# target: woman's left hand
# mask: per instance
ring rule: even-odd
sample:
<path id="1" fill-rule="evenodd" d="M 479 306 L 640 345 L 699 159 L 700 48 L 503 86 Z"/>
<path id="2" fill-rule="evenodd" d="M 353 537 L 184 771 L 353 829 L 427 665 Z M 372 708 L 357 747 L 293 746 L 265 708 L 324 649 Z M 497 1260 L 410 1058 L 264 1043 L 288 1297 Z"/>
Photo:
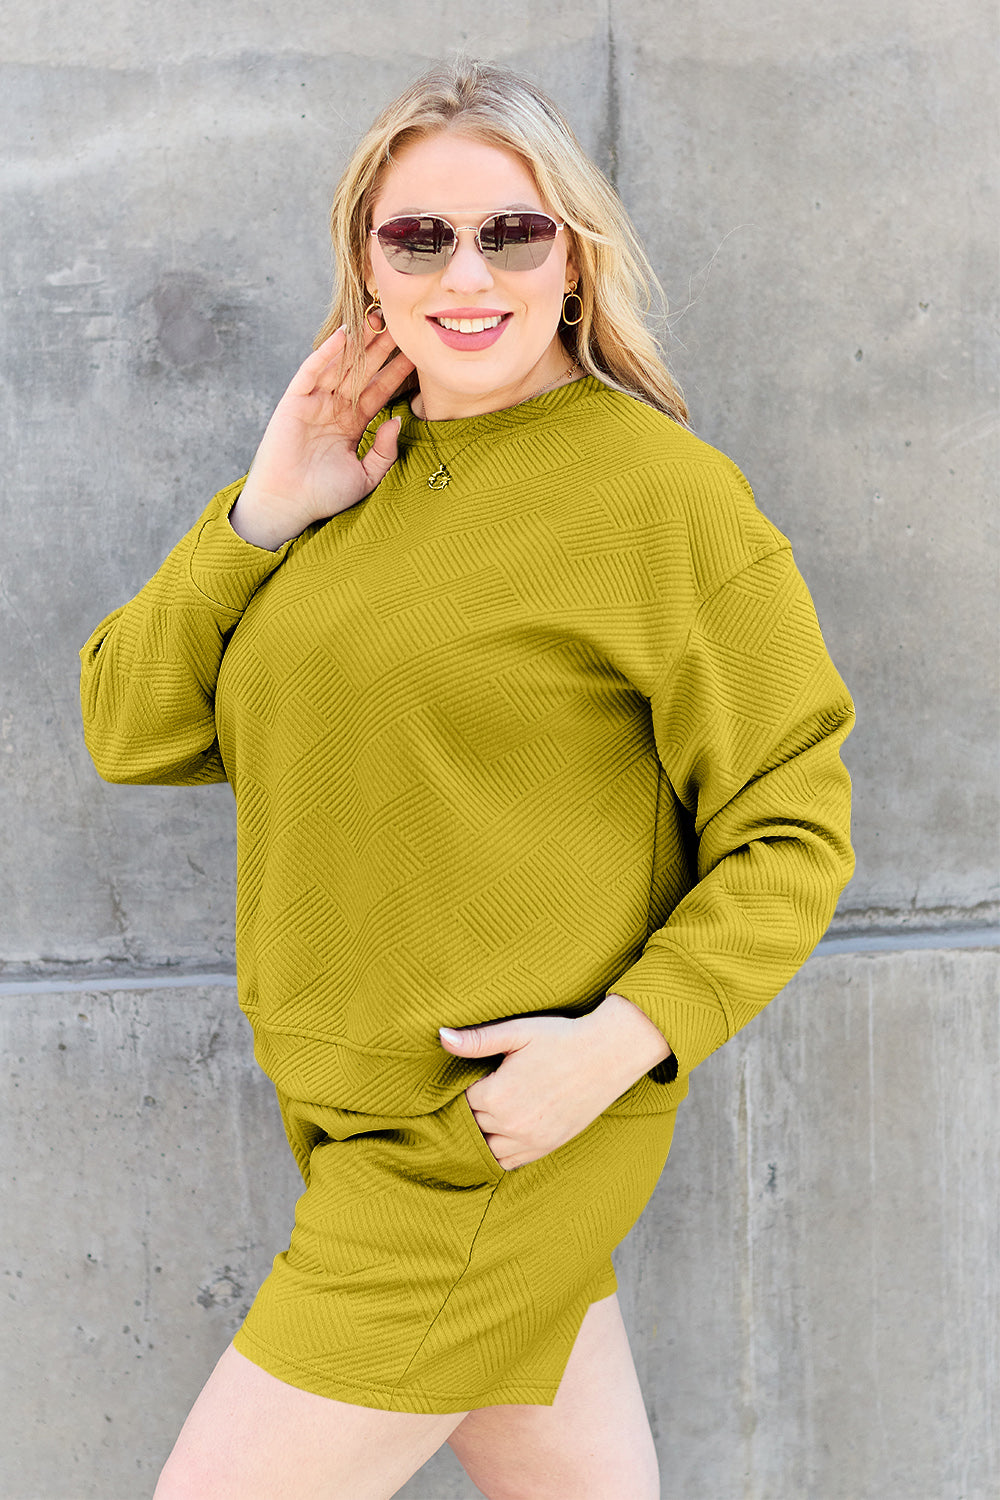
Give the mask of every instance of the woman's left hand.
<path id="1" fill-rule="evenodd" d="M 441 1046 L 454 1055 L 473 1059 L 505 1054 L 498 1068 L 466 1089 L 471 1109 L 493 1155 L 507 1171 L 547 1155 L 577 1135 L 645 1073 L 670 1054 L 670 1048 L 652 1021 L 634 1003 L 611 994 L 594 1011 L 577 1018 L 539 1016 L 499 1022 L 460 1030 L 441 1029 Z"/>

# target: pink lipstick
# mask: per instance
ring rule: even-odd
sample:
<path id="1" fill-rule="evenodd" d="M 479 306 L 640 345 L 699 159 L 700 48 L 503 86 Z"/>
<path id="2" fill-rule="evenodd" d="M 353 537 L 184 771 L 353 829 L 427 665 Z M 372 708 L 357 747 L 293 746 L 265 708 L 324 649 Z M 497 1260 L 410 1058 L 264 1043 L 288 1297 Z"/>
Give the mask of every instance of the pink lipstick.
<path id="1" fill-rule="evenodd" d="M 510 313 L 482 308 L 448 308 L 428 318 L 443 343 L 451 348 L 468 352 L 474 352 L 491 347 L 500 337 L 511 317 Z"/>

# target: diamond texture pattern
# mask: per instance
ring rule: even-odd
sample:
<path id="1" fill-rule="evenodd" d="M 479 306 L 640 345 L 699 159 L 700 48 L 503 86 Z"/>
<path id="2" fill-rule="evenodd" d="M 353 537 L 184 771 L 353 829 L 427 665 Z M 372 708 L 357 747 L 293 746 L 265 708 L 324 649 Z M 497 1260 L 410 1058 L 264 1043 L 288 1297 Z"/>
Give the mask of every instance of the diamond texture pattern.
<path id="1" fill-rule="evenodd" d="M 402 406 L 399 462 L 368 500 L 269 554 L 240 541 L 226 520 L 240 485 L 221 492 L 135 600 L 105 620 L 84 648 L 82 692 L 88 747 L 108 780 L 191 784 L 229 778 L 238 814 L 237 950 L 241 1001 L 254 1028 L 258 1061 L 278 1086 L 292 1148 L 308 1182 L 292 1236 L 239 1336 L 242 1350 L 285 1380 L 346 1400 L 415 1411 L 461 1410 L 476 1404 L 551 1400 L 587 1303 L 614 1289 L 608 1256 L 652 1191 L 690 1071 L 781 989 L 823 932 L 850 869 L 847 778 L 838 755 L 853 715 L 785 540 L 757 510 L 745 480 L 728 460 L 659 414 L 587 378 L 508 411 L 451 423 L 421 424 Z M 612 988 L 648 1011 L 675 1055 L 560 1152 L 505 1176 L 478 1137 L 462 1091 L 484 1069 L 443 1053 L 436 1030 L 541 1010 L 582 1012 Z M 442 457 L 454 476 L 443 492 L 425 484 Z"/>
<path id="2" fill-rule="evenodd" d="M 283 1101 L 286 1130 L 307 1181 L 288 1250 L 278 1255 L 235 1342 L 240 1352 L 286 1382 L 331 1398 L 391 1410 L 445 1412 L 506 1403 L 551 1403 L 587 1306 L 616 1289 L 609 1251 L 625 1236 L 652 1192 L 669 1150 L 675 1111 L 643 1116 L 611 1111 L 549 1157 L 506 1174 L 493 1160 L 461 1094 L 437 1111 L 421 1117 L 358 1114 Z"/>
<path id="3" fill-rule="evenodd" d="M 256 1029 L 259 1057 L 285 1093 L 324 1104 L 421 1112 L 437 1107 L 456 1080 L 435 1031 L 538 1009 L 582 1010 L 613 987 L 647 1011 L 673 1046 L 677 1083 L 664 1089 L 664 1108 L 682 1095 L 687 1074 L 781 988 L 821 934 L 852 864 L 847 838 L 848 783 L 837 753 L 851 722 L 851 703 L 826 653 L 807 592 L 784 539 L 756 509 L 746 482 L 730 462 L 664 417 L 588 378 L 509 411 L 451 423 L 420 424 L 403 405 L 399 462 L 368 500 L 270 554 L 242 543 L 225 520 L 239 485 L 222 492 L 138 597 L 103 623 L 85 649 L 83 695 L 90 747 L 108 779 L 191 783 L 229 777 L 237 797 L 239 832 L 238 958 L 242 1001 Z M 425 485 L 442 456 L 455 476 L 444 492 Z"/>

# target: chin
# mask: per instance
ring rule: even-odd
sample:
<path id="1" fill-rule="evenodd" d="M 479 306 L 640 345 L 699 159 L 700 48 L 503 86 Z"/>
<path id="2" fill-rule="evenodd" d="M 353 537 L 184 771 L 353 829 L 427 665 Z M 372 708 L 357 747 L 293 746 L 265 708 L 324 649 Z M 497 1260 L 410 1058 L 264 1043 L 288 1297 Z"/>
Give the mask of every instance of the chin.
<path id="1" fill-rule="evenodd" d="M 441 384 L 448 383 L 455 389 L 469 393 L 486 394 L 492 390 L 508 388 L 529 380 L 538 361 L 533 360 L 513 365 L 507 361 L 477 359 L 473 354 L 460 357 L 440 369 Z"/>

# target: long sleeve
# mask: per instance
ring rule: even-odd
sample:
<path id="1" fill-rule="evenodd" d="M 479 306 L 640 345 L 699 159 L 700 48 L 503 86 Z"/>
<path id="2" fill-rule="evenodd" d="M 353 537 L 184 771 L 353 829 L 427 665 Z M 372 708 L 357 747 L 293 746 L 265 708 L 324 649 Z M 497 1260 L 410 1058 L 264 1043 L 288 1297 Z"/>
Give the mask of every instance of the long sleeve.
<path id="1" fill-rule="evenodd" d="M 658 755 L 675 795 L 692 819 L 697 846 L 697 882 L 646 944 L 643 952 L 612 988 L 647 1012 L 671 1046 L 673 1056 L 653 1074 L 664 1082 L 687 1074 L 754 1016 L 790 979 L 822 935 L 854 866 L 849 839 L 850 782 L 838 752 L 854 721 L 851 701 L 826 652 L 809 596 L 788 549 L 782 546 L 726 581 L 701 605 L 683 651 L 654 689 L 651 702 Z"/>
<path id="2" fill-rule="evenodd" d="M 679 1080 L 660 1106 L 682 1098 L 687 1074 L 780 989 L 819 939 L 850 870 L 847 778 L 837 755 L 852 714 L 785 540 L 756 508 L 747 483 L 729 461 L 663 415 L 587 377 L 509 410 L 454 421 L 440 434 L 401 407 L 400 457 L 371 496 L 273 554 L 246 545 L 227 523 L 238 485 L 221 493 L 139 596 L 100 627 L 84 651 L 83 698 L 89 744 L 100 774 L 114 781 L 186 783 L 232 777 L 240 853 L 237 946 L 240 992 L 263 1068 L 289 1096 L 354 1109 L 391 1098 L 402 1113 L 435 1109 L 454 1090 L 454 1059 L 437 1045 L 439 1025 L 469 1026 L 528 1011 L 580 1014 L 615 989 L 648 1013 L 676 1054 L 653 1077 Z M 444 441 L 462 470 L 445 492 L 427 488 Z"/>
<path id="3" fill-rule="evenodd" d="M 225 645 L 254 592 L 282 562 L 289 544 L 274 553 L 254 547 L 234 534 L 227 517 L 243 485 L 242 479 L 217 494 L 195 525 L 172 551 L 156 574 L 131 602 L 107 616 L 82 649 L 81 700 L 86 742 L 100 776 L 111 782 L 188 785 L 227 780 L 217 745 L 214 709 L 215 687 Z"/>

